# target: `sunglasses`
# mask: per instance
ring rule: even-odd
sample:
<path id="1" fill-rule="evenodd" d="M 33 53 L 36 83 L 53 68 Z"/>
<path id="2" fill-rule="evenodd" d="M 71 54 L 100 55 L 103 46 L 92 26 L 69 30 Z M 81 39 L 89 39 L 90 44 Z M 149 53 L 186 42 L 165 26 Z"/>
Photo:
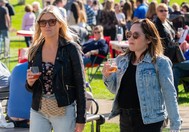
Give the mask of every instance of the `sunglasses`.
<path id="1" fill-rule="evenodd" d="M 46 27 L 47 23 L 48 23 L 49 26 L 55 26 L 57 21 L 56 19 L 50 19 L 48 20 L 39 20 L 38 23 L 40 27 Z"/>
<path id="2" fill-rule="evenodd" d="M 93 33 L 95 34 L 100 34 L 100 31 L 96 32 Z"/>
<path id="3" fill-rule="evenodd" d="M 126 37 L 127 39 L 131 38 L 131 35 L 134 39 L 138 39 L 140 36 L 141 35 L 137 32 L 131 33 L 133 32 L 129 31 L 126 33 Z"/>
<path id="4" fill-rule="evenodd" d="M 159 10 L 159 12 L 162 12 L 160 13 L 164 12 L 168 12 L 168 10 Z"/>

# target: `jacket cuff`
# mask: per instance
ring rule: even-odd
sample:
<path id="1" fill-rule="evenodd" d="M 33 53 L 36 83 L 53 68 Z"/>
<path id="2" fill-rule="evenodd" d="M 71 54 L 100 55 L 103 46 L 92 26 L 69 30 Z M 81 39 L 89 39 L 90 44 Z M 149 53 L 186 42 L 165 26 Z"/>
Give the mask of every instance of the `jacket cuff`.
<path id="1" fill-rule="evenodd" d="M 76 119 L 76 123 L 86 123 L 86 116 L 82 117 L 77 117 Z"/>

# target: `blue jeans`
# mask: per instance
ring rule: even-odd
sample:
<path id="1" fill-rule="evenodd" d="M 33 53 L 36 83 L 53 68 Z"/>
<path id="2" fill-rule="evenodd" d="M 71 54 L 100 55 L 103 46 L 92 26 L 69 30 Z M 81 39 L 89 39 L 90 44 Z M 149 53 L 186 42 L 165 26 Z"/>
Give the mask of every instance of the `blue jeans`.
<path id="1" fill-rule="evenodd" d="M 9 35 L 8 30 L 0 30 L 0 38 L 2 35 L 3 41 L 3 42 L 0 46 L 1 49 L 0 49 L 2 53 L 2 50 L 5 54 L 5 56 L 8 56 L 9 54 L 9 46 L 10 44 L 9 39 Z M 5 51 L 3 51 L 3 50 L 4 50 Z"/>
<path id="2" fill-rule="evenodd" d="M 149 124 L 145 124 L 143 123 L 141 115 L 140 110 L 136 110 L 132 109 L 131 110 L 127 109 L 122 109 L 121 107 L 120 112 L 120 132 L 161 132 L 161 127 L 163 123 L 163 121 L 158 122 Z"/>
<path id="3" fill-rule="evenodd" d="M 84 56 L 83 57 L 83 62 L 85 67 L 87 64 L 91 64 L 92 62 L 89 56 L 89 58 L 88 58 Z"/>
<path id="4" fill-rule="evenodd" d="M 57 117 L 51 116 L 49 118 L 49 116 L 41 114 L 41 113 L 32 109 L 31 108 L 30 117 L 30 132 L 51 132 L 53 128 L 54 132 L 74 132 L 75 128 L 76 117 L 75 110 L 75 103 L 72 104 L 66 107 L 66 111 L 65 115 L 61 116 L 55 116 Z"/>
<path id="5" fill-rule="evenodd" d="M 180 63 L 174 64 L 173 69 L 174 81 L 174 85 L 177 91 L 177 95 L 178 93 L 178 87 L 180 78 L 187 77 L 189 77 L 189 60 L 185 61 Z"/>

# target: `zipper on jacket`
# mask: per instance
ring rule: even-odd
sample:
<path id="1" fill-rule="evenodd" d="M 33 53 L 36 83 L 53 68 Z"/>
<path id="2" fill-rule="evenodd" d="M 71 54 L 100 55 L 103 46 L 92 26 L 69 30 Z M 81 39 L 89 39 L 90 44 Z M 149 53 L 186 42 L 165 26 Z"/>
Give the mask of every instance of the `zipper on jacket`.
<path id="1" fill-rule="evenodd" d="M 70 104 L 69 96 L 67 92 L 68 89 L 68 85 L 66 85 L 64 84 L 64 80 L 61 81 L 63 82 L 63 86 L 67 96 L 68 102 Z M 62 77 L 63 77 L 63 67 L 62 67 Z M 65 89 L 65 86 L 66 86 L 66 89 Z M 64 79 L 64 78 L 63 79 Z M 66 89 L 67 89 L 67 90 Z"/>

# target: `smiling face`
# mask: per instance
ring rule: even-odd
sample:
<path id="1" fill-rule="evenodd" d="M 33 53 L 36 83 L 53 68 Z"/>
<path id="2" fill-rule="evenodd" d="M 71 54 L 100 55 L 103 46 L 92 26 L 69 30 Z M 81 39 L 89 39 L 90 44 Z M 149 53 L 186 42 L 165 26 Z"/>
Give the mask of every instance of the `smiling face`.
<path id="1" fill-rule="evenodd" d="M 60 24 L 53 14 L 49 13 L 44 13 L 46 14 L 42 15 L 38 23 L 40 27 L 42 35 L 46 38 L 48 38 L 55 37 L 59 35 Z"/>
<path id="2" fill-rule="evenodd" d="M 141 24 L 136 23 L 138 24 L 133 24 L 130 31 L 127 36 L 129 44 L 129 47 L 130 51 L 136 52 L 134 53 L 140 55 L 148 48 L 148 44 L 151 42 L 147 39 L 146 39 L 145 35 L 142 30 L 141 25 Z"/>

